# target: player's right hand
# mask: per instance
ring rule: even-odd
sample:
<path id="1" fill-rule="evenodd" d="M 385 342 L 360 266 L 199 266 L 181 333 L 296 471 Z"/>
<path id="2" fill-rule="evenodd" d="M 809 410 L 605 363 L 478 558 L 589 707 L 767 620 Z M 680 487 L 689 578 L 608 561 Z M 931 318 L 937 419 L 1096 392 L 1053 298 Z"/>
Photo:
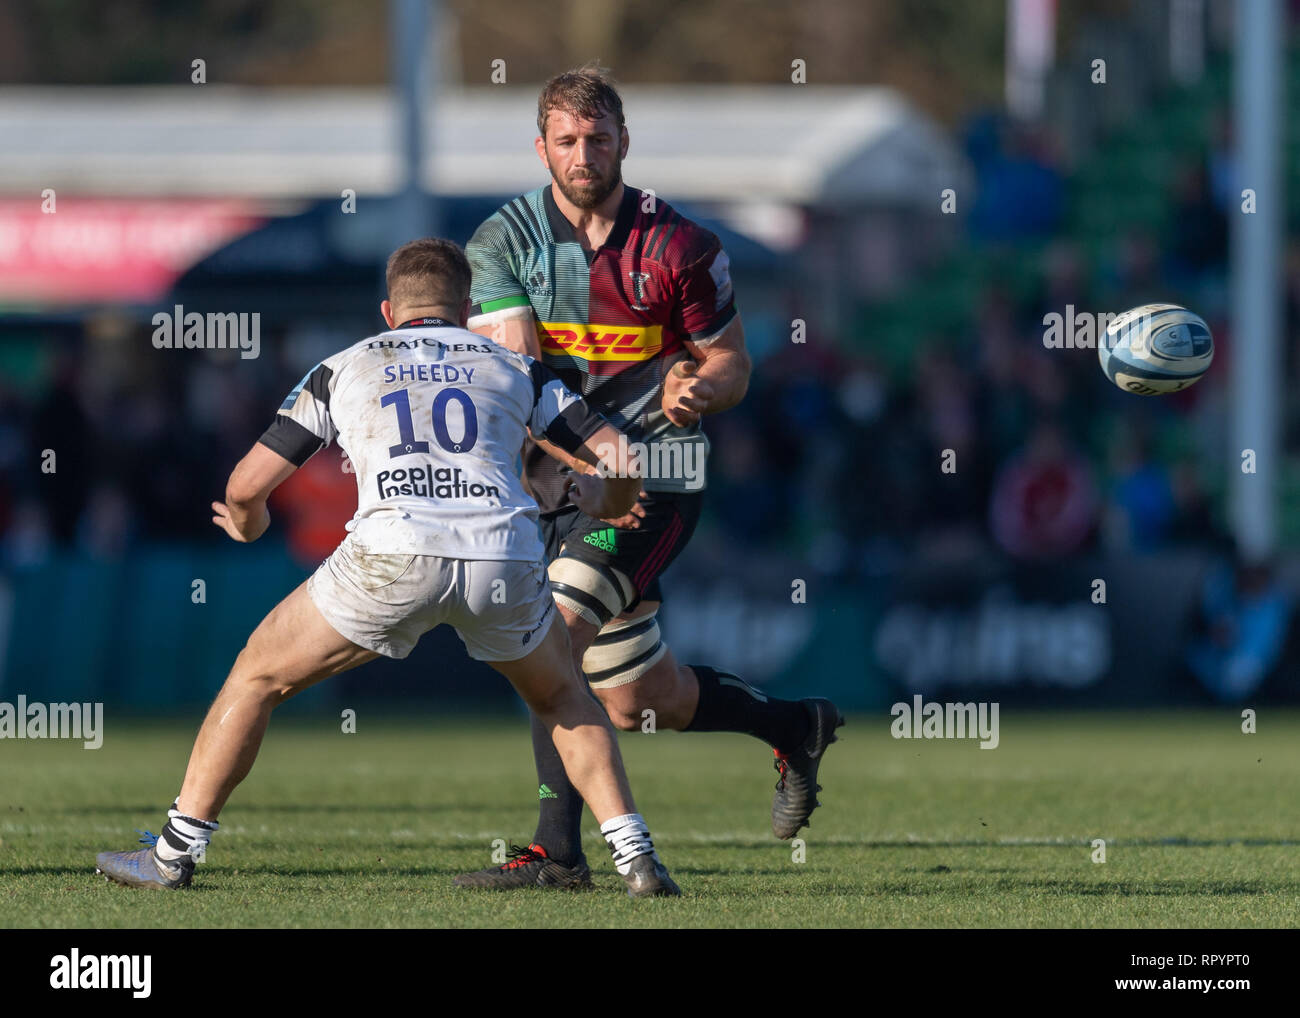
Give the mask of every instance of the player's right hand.
<path id="1" fill-rule="evenodd" d="M 643 490 L 638 493 L 638 500 L 627 514 L 616 518 L 603 518 L 601 522 L 606 522 L 619 529 L 639 529 L 647 511 L 640 500 L 648 497 L 646 492 Z"/>
<path id="2" fill-rule="evenodd" d="M 210 505 L 214 514 L 212 522 L 223 530 L 234 540 L 241 543 L 247 543 L 257 540 L 269 527 L 270 520 L 269 511 L 264 503 L 258 518 L 246 520 L 242 530 L 233 518 L 229 507 L 224 503 L 215 501 Z"/>
<path id="3" fill-rule="evenodd" d="M 564 491 L 569 500 L 583 512 L 594 518 L 598 518 L 605 500 L 604 478 L 596 474 L 579 473 L 575 471 L 565 476 Z"/>
<path id="4" fill-rule="evenodd" d="M 674 364 L 665 380 L 661 406 L 665 414 L 671 422 L 679 427 L 686 427 L 698 422 L 715 394 L 713 386 L 706 380 L 698 376 L 699 364 L 692 360 L 681 360 Z"/>

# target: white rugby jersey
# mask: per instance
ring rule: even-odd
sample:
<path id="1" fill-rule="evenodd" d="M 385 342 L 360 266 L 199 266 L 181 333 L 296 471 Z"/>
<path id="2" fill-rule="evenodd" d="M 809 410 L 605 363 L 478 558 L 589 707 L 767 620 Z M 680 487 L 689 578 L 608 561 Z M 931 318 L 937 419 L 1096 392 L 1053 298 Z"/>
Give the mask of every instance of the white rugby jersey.
<path id="1" fill-rule="evenodd" d="M 542 561 L 544 551 L 537 528 L 538 506 L 524 489 L 515 467 L 527 428 L 571 454 L 606 422 L 562 383 L 551 368 L 441 319 L 424 317 L 362 341 L 320 362 L 288 395 L 260 442 L 299 466 L 335 439 L 355 468 L 358 487 L 358 510 L 346 527 L 365 548 L 380 553 L 426 554 L 459 559 Z"/>

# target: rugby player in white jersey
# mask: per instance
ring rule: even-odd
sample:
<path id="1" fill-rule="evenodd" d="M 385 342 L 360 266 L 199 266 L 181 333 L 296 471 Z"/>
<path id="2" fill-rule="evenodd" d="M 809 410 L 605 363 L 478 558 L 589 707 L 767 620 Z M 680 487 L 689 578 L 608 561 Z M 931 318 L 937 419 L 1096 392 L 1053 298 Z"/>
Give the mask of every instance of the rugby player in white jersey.
<path id="1" fill-rule="evenodd" d="M 336 440 L 356 469 L 359 505 L 343 542 L 312 576 L 277 606 L 253 632 L 200 728 L 180 792 L 156 841 L 144 850 L 99 853 L 98 870 L 123 885 L 169 889 L 188 886 L 230 794 L 251 769 L 274 706 L 321 680 L 382 655 L 404 659 L 422 634 L 444 622 L 454 626 L 472 657 L 492 664 L 547 726 L 571 779 L 599 822 L 619 871 L 632 897 L 680 894 L 661 862 L 632 798 L 611 725 L 574 668 L 566 627 L 555 610 L 538 531 L 538 510 L 514 471 L 526 428 L 601 471 L 598 475 L 574 474 L 568 494 L 573 503 L 594 517 L 618 517 L 632 507 L 641 483 L 629 473 L 615 430 L 542 364 L 465 330 L 471 273 L 462 250 L 448 240 L 424 239 L 405 245 L 390 257 L 387 268 L 388 299 L 380 306 L 390 331 L 361 341 L 317 365 L 287 397 L 273 423 L 230 475 L 224 502 L 213 502 L 213 522 L 237 542 L 256 541 L 268 528 L 267 496 L 318 450 Z"/>

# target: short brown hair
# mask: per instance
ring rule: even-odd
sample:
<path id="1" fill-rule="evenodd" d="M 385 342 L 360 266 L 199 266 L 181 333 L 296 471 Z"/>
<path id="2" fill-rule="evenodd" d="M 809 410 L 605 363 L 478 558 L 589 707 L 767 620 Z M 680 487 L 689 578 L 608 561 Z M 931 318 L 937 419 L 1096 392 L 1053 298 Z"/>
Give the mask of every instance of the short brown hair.
<path id="1" fill-rule="evenodd" d="M 386 280 L 389 302 L 396 307 L 418 307 L 437 306 L 458 308 L 470 293 L 471 271 L 463 250 L 454 242 L 439 238 L 422 238 L 410 242 L 395 250 L 387 261 Z"/>
<path id="2" fill-rule="evenodd" d="M 552 110 L 559 110 L 584 119 L 598 120 L 607 113 L 613 116 L 620 131 L 625 127 L 622 101 L 612 82 L 607 69 L 593 61 L 580 67 L 563 73 L 552 78 L 545 84 L 539 97 L 537 120 L 539 134 L 545 139 L 548 114 Z"/>

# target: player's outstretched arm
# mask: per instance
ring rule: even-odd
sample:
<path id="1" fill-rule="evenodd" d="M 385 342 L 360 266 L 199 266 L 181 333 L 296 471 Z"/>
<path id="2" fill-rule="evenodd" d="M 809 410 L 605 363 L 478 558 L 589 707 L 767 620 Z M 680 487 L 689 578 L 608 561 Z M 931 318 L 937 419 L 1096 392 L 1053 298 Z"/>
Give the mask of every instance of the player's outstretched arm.
<path id="1" fill-rule="evenodd" d="M 227 483 L 225 502 L 212 502 L 213 523 L 225 531 L 233 540 L 243 543 L 254 541 L 266 531 L 270 521 L 267 500 L 271 492 L 297 469 L 292 462 L 259 442 L 250 451 L 234 468 Z"/>
<path id="2" fill-rule="evenodd" d="M 740 316 L 736 315 L 717 336 L 700 344 L 684 342 L 695 361 L 683 360 L 676 363 L 665 380 L 661 405 L 669 420 L 679 426 L 688 426 L 699 421 L 702 415 L 720 412 L 735 406 L 743 399 L 748 387 L 752 366 L 745 344 Z"/>
<path id="3" fill-rule="evenodd" d="M 645 492 L 638 490 L 634 496 L 630 507 L 613 513 L 595 517 L 622 529 L 638 529 L 647 512 L 638 499 Z M 569 467 L 578 475 L 589 475 L 595 466 L 592 462 L 586 461 L 575 455 L 571 455 L 552 443 L 535 436 L 531 436 L 538 447 L 552 457 Z M 611 427 L 616 436 L 620 433 Z M 616 437 L 613 441 L 618 445 Z M 575 498 L 574 504 L 579 504 Z M 594 485 L 587 486 L 594 489 Z"/>
<path id="4" fill-rule="evenodd" d="M 641 485 L 639 477 L 631 476 L 631 464 L 626 441 L 614 427 L 606 424 L 590 435 L 574 453 L 576 460 L 597 471 L 593 474 L 585 471 L 571 474 L 567 482 L 567 489 L 571 500 L 586 514 L 598 519 L 619 518 L 629 513 L 637 499 Z"/>

